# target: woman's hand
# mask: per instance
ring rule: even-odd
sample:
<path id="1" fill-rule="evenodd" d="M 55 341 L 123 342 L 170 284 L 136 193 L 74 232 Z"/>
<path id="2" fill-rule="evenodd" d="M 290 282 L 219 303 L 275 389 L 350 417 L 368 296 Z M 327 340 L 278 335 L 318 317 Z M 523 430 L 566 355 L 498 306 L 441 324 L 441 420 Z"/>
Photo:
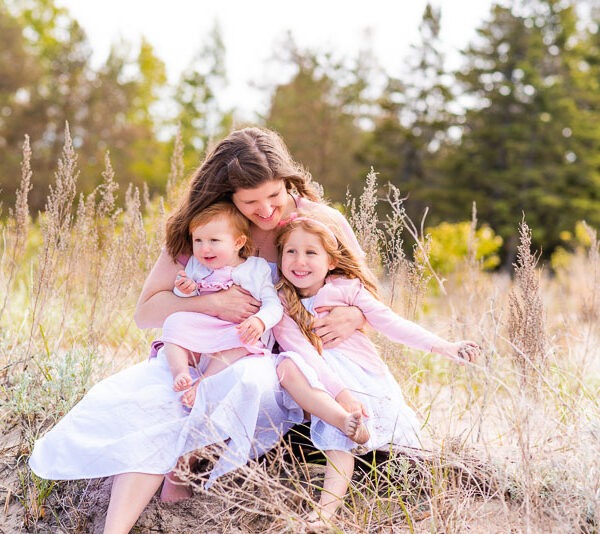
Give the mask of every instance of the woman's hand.
<path id="1" fill-rule="evenodd" d="M 334 348 L 347 339 L 357 330 L 363 327 L 365 323 L 365 319 L 359 308 L 352 306 L 338 306 L 334 307 L 327 306 L 314 309 L 318 313 L 327 313 L 327 315 L 315 319 L 313 326 L 315 333 L 321 338 L 324 348 Z"/>
<path id="2" fill-rule="evenodd" d="M 211 298 L 211 307 L 214 312 L 209 314 L 223 320 L 234 323 L 239 323 L 258 312 L 260 308 L 261 302 L 256 299 L 247 291 L 236 285 L 232 285 L 229 289 L 216 292 L 205 296 Z"/>

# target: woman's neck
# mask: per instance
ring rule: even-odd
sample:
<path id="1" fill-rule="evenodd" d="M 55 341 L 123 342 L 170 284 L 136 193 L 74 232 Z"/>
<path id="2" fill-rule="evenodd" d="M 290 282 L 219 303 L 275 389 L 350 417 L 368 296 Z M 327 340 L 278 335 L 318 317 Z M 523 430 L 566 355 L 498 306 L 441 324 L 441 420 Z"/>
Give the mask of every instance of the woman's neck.
<path id="1" fill-rule="evenodd" d="M 251 224 L 251 232 L 254 243 L 255 250 L 254 254 L 268 261 L 273 263 L 277 262 L 277 250 L 275 242 L 276 229 L 264 230 L 253 224 Z M 286 206 L 283 211 L 282 220 L 288 217 L 293 212 L 296 210 L 296 202 L 293 196 L 288 193 Z"/>

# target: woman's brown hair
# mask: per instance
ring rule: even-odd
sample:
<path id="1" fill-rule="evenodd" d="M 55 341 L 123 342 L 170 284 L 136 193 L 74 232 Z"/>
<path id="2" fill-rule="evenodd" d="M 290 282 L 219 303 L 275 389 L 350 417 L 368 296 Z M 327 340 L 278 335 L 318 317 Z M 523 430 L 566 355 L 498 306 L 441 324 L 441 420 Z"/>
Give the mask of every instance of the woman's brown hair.
<path id="1" fill-rule="evenodd" d="M 281 225 L 276 241 L 278 252 L 278 263 L 280 279 L 276 286 L 280 292 L 286 312 L 298 325 L 304 335 L 318 351 L 321 355 L 323 349 L 322 342 L 319 336 L 314 333 L 313 328 L 314 317 L 303 305 L 297 288 L 283 276 L 281 269 L 282 252 L 288 237 L 293 231 L 299 228 L 318 236 L 326 252 L 330 257 L 335 266 L 328 273 L 332 276 L 340 276 L 359 279 L 366 289 L 378 299 L 377 283 L 375 278 L 366 265 L 352 250 L 346 243 L 343 234 L 335 222 L 321 214 L 316 217 L 314 213 L 308 214 L 296 213 Z"/>
<path id="2" fill-rule="evenodd" d="M 239 189 L 252 189 L 272 180 L 283 179 L 288 192 L 294 191 L 301 196 L 318 202 L 319 197 L 311 182 L 311 175 L 294 161 L 281 137 L 275 131 L 254 127 L 249 127 L 234 131 L 216 145 L 192 176 L 186 196 L 176 211 L 167 221 L 166 234 L 166 249 L 174 259 L 181 254 L 191 254 L 191 246 L 188 236 L 190 220 L 198 213 L 217 201 L 231 200 L 232 194 Z"/>

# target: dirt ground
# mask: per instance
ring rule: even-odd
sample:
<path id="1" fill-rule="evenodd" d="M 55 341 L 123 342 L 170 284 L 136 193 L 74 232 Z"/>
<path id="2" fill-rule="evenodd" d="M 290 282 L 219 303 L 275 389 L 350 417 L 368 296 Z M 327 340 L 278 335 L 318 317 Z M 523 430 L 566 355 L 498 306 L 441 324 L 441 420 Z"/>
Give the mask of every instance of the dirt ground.
<path id="1" fill-rule="evenodd" d="M 31 533 L 76 534 L 101 534 L 110 494 L 112 478 L 61 483 L 45 503 L 43 512 L 37 511 L 29 495 L 26 508 L 23 504 L 23 463 L 20 470 L 15 468 L 19 452 L 19 440 L 9 433 L 2 438 L 3 443 L 0 473 L 0 498 L 3 503 L 0 520 L 0 534 Z M 454 533 L 511 534 L 526 533 L 562 534 L 573 530 L 556 518 L 539 518 L 535 521 L 527 521 L 518 506 L 510 506 L 498 499 L 469 498 L 449 504 L 453 509 L 442 522 L 426 505 L 418 514 L 413 514 L 411 524 L 402 520 L 388 524 L 378 524 L 375 530 L 360 525 L 366 524 L 351 517 L 348 511 L 343 514 L 339 532 L 396 534 L 412 532 L 424 534 L 434 532 Z M 157 497 L 153 499 L 138 521 L 132 532 L 141 534 L 168 533 L 244 534 L 250 533 L 304 532 L 303 522 L 299 518 L 282 517 L 276 520 L 266 519 L 255 513 L 240 511 L 234 502 L 228 503 L 208 493 L 199 491 L 189 500 L 172 504 L 161 503 Z"/>

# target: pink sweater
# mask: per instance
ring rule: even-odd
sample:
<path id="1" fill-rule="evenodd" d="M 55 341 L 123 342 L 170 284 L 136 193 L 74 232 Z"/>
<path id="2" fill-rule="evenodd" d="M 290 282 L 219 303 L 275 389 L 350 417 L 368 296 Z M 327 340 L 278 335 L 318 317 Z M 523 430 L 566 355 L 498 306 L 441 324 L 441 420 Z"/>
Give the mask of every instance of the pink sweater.
<path id="1" fill-rule="evenodd" d="M 411 347 L 430 352 L 433 346 L 446 343 L 442 338 L 411 321 L 402 318 L 371 294 L 358 279 L 350 279 L 342 277 L 328 277 L 324 286 L 319 290 L 314 299 L 314 308 L 325 306 L 355 306 L 360 309 L 371 326 L 388 337 L 392 341 L 402 343 Z M 283 351 L 292 351 L 302 355 L 317 372 L 322 383 L 335 398 L 345 386 L 336 378 L 316 349 L 303 334 L 295 322 L 285 312 L 283 318 L 274 328 L 273 332 L 278 343 Z M 379 355 L 375 346 L 363 332 L 357 330 L 354 334 L 335 348 L 368 372 L 383 374 L 387 367 Z"/>

